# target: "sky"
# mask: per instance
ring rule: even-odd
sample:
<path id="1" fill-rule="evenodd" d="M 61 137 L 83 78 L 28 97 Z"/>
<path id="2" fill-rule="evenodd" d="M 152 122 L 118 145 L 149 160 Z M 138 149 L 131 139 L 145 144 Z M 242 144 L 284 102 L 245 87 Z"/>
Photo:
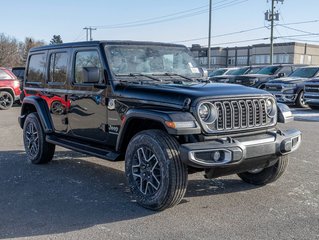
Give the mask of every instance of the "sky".
<path id="1" fill-rule="evenodd" d="M 52 1 L 48 0 L 13 0 L 7 1 L 1 0 L 1 17 L 0 32 L 22 41 L 27 37 L 32 37 L 36 40 L 42 40 L 49 43 L 53 35 L 61 35 L 63 42 L 86 41 L 86 35 L 84 27 L 93 27 L 97 29 L 91 32 L 94 40 L 140 40 L 179 43 L 189 46 L 193 44 L 207 45 L 209 5 L 209 0 L 117 0 L 56 0 Z M 211 45 L 224 47 L 239 46 L 244 46 L 261 43 L 269 43 L 270 32 L 269 27 L 269 22 L 264 20 L 264 12 L 270 9 L 271 3 L 266 0 L 212 0 L 213 5 L 212 16 L 212 31 Z M 276 3 L 276 8 L 280 13 L 280 19 L 276 24 L 274 31 L 275 42 L 289 42 L 293 41 L 319 44 L 319 0 L 283 0 L 283 3 Z"/>

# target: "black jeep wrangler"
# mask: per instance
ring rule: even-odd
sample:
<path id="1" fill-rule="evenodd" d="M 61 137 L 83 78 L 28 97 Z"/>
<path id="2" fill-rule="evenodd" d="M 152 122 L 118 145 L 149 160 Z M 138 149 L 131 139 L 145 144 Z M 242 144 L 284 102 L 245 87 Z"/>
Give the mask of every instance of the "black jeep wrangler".
<path id="1" fill-rule="evenodd" d="M 147 208 L 154 210 L 162 210 L 178 204 L 184 196 L 187 185 L 188 173 L 204 171 L 207 179 L 232 174 L 236 174 L 247 183 L 263 185 L 277 180 L 285 170 L 288 162 L 288 154 L 297 149 L 301 141 L 301 133 L 297 130 L 280 131 L 277 127 L 277 122 L 285 122 L 292 119 L 291 111 L 283 104 L 278 104 L 272 95 L 262 90 L 242 86 L 216 83 L 211 84 L 201 77 L 201 71 L 196 65 L 188 49 L 181 45 L 147 42 L 119 41 L 94 41 L 46 46 L 32 49 L 29 53 L 24 84 L 25 95 L 19 120 L 23 135 L 27 159 L 34 164 L 46 163 L 52 160 L 56 145 L 108 160 L 125 160 L 125 172 L 129 186 L 138 203 Z"/>

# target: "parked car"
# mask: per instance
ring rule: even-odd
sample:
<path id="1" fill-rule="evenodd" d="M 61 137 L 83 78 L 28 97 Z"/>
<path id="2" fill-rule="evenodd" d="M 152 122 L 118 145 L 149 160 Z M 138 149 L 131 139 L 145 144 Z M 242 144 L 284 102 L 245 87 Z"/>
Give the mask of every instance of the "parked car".
<path id="1" fill-rule="evenodd" d="M 305 104 L 307 104 L 310 108 L 319 110 L 319 78 L 316 78 L 309 81 L 305 82 L 304 93 L 304 98 Z"/>
<path id="2" fill-rule="evenodd" d="M 275 96 L 278 102 L 282 102 L 288 104 L 292 104 L 303 108 L 307 107 L 304 97 L 304 90 L 305 82 L 311 79 L 319 76 L 319 66 L 312 66 L 310 67 L 302 67 L 297 69 L 292 73 L 288 77 L 284 78 L 275 79 L 268 82 L 265 89 L 266 90 L 271 93 Z"/>
<path id="3" fill-rule="evenodd" d="M 291 65 L 287 64 L 283 65 L 279 64 L 280 65 L 270 65 L 263 68 L 258 71 L 254 74 L 240 75 L 242 76 L 236 76 L 233 82 L 236 84 L 240 84 L 246 86 L 263 89 L 268 81 L 273 79 L 287 76 L 293 72 L 299 65 Z"/>
<path id="4" fill-rule="evenodd" d="M 19 82 L 23 82 L 25 70 L 25 67 L 12 67 L 11 72 L 12 70 L 12 73 L 21 81 Z"/>
<path id="5" fill-rule="evenodd" d="M 236 76 L 249 74 L 253 74 L 259 71 L 264 66 L 244 66 L 246 67 L 241 67 L 236 70 L 232 71 L 231 74 L 228 74 L 216 76 L 211 77 L 208 79 L 212 82 L 227 83 L 234 83 L 234 78 L 235 80 Z"/>
<path id="6" fill-rule="evenodd" d="M 60 44 L 34 48 L 29 51 L 24 88 L 26 95 L 23 101 L 19 122 L 23 132 L 23 138 L 27 160 L 35 164 L 47 163 L 53 159 L 56 145 L 112 161 L 125 159 L 125 174 L 132 193 L 139 204 L 153 210 L 163 210 L 179 203 L 186 192 L 188 173 L 204 171 L 207 179 L 236 173 L 243 181 L 257 185 L 263 185 L 276 181 L 284 172 L 288 163 L 288 155 L 299 147 L 301 140 L 301 133 L 297 130 L 278 130 L 277 122 L 284 123 L 293 119 L 287 105 L 277 104 L 275 98 L 269 92 L 237 85 L 214 84 L 204 81 L 188 48 L 182 45 L 148 42 L 120 41 L 91 41 L 88 42 Z M 54 96 L 66 102 L 67 110 L 55 111 L 50 110 L 48 102 Z"/>
<path id="7" fill-rule="evenodd" d="M 12 107 L 12 106 L 14 102 L 19 100 L 20 94 L 20 82 L 12 72 L 6 68 L 0 67 L 0 110 L 6 110 Z"/>

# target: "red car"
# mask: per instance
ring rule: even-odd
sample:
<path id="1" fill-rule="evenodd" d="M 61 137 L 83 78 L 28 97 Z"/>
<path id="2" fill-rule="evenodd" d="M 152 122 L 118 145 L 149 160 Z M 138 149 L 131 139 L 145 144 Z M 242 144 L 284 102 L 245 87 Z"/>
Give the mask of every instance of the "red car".
<path id="1" fill-rule="evenodd" d="M 8 109 L 12 106 L 15 101 L 19 100 L 21 91 L 20 88 L 20 83 L 16 76 L 9 70 L 5 68 L 1 67 L 0 68 L 0 110 L 4 110 Z"/>

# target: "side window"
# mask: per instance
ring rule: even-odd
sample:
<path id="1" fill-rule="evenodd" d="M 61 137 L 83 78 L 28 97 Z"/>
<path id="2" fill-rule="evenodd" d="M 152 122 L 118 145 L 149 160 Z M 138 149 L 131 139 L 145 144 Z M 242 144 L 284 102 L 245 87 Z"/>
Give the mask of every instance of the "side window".
<path id="1" fill-rule="evenodd" d="M 91 50 L 87 51 L 81 51 L 76 53 L 75 57 L 74 82 L 80 84 L 84 83 L 84 74 L 83 69 L 86 68 L 95 67 L 99 69 L 99 79 L 100 83 L 103 79 L 103 75 L 102 66 L 99 56 L 98 52 L 95 50 Z"/>
<path id="2" fill-rule="evenodd" d="M 286 76 L 290 74 L 292 71 L 292 67 L 291 67 L 285 66 L 287 67 L 283 67 L 280 71 L 281 73 L 285 73 Z"/>
<path id="3" fill-rule="evenodd" d="M 46 54 L 42 53 L 43 54 L 35 54 L 30 56 L 28 69 L 27 78 L 26 82 L 42 82 L 45 76 L 45 68 L 46 58 Z"/>
<path id="4" fill-rule="evenodd" d="M 65 83 L 67 79 L 67 71 L 68 55 L 66 52 L 62 52 L 60 53 L 52 53 L 50 57 L 49 76 L 49 82 L 54 83 Z"/>
<path id="5" fill-rule="evenodd" d="M 13 79 L 9 74 L 4 71 L 0 69 L 0 80 L 4 80 Z"/>

